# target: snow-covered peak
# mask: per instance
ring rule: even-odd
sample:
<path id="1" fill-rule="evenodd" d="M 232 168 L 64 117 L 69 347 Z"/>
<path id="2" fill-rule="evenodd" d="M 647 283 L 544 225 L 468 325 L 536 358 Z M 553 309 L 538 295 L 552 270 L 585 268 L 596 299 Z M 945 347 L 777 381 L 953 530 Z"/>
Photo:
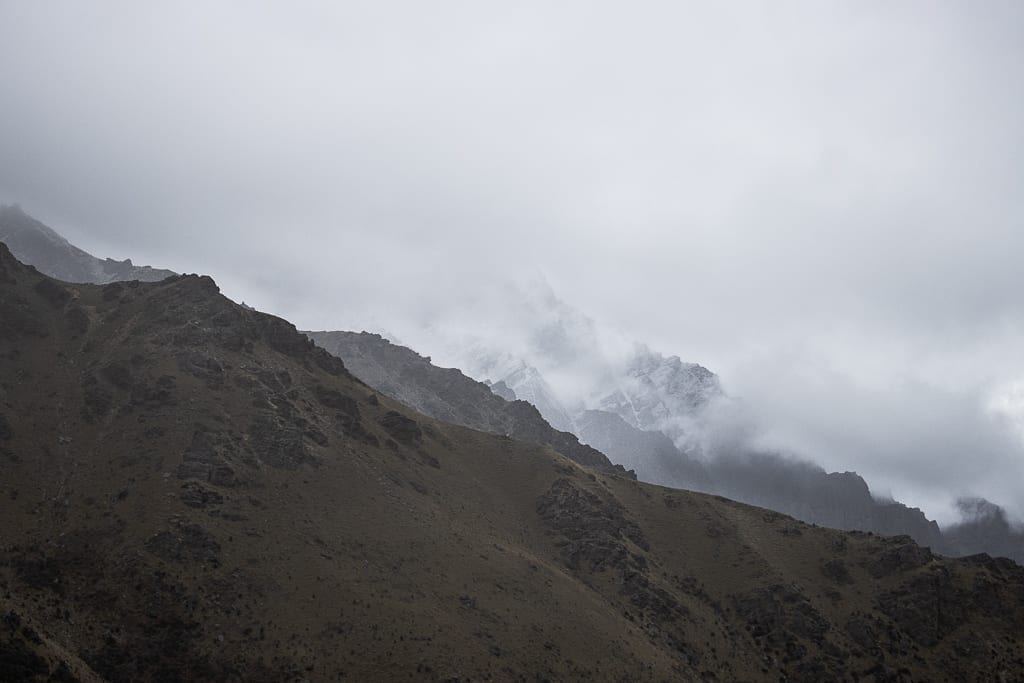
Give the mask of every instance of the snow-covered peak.
<path id="1" fill-rule="evenodd" d="M 689 440 L 702 411 L 714 400 L 724 396 L 717 375 L 697 364 L 684 362 L 677 356 L 667 357 L 638 344 L 635 354 L 619 376 L 617 386 L 597 401 L 596 407 L 619 415 L 629 424 L 640 429 L 661 431 L 677 442 Z"/>
<path id="2" fill-rule="evenodd" d="M 555 395 L 552 389 L 539 371 L 531 366 L 523 365 L 511 373 L 498 379 L 511 390 L 518 399 L 527 401 L 535 406 L 541 414 L 552 426 L 561 431 L 576 432 L 572 417 Z"/>
<path id="3" fill-rule="evenodd" d="M 574 432 L 574 418 L 587 409 L 603 409 L 618 414 L 631 426 L 647 430 L 662 430 L 677 442 L 700 427 L 694 424 L 707 402 L 722 393 L 717 377 L 703 366 L 682 361 L 678 356 L 665 356 L 633 341 L 619 331 L 599 323 L 559 298 L 542 278 L 508 289 L 479 315 L 450 321 L 435 321 L 429 329 L 412 333 L 424 341 L 415 343 L 445 366 L 457 367 L 478 381 L 503 382 L 518 398 L 532 403 L 555 428 Z"/>

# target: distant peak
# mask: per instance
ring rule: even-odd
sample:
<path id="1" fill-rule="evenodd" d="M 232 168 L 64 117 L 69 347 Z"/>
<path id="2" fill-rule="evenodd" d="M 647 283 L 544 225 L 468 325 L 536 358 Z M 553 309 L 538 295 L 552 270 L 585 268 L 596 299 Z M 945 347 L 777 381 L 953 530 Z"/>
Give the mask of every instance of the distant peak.
<path id="1" fill-rule="evenodd" d="M 180 277 L 178 281 L 187 287 L 191 287 L 203 292 L 214 294 L 219 293 L 220 289 L 213 278 L 207 275 L 189 274 L 185 274 Z"/>
<path id="2" fill-rule="evenodd" d="M 12 282 L 12 272 L 18 272 L 24 270 L 24 264 L 18 259 L 14 255 L 3 241 L 0 241 L 0 282 Z"/>

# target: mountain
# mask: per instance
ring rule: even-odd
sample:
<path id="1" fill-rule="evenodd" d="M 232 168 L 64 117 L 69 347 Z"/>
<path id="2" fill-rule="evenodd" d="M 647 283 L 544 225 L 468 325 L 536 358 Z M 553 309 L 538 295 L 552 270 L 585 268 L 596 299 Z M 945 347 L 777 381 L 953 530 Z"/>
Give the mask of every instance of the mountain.
<path id="1" fill-rule="evenodd" d="M 617 414 L 630 425 L 641 430 L 662 432 L 681 445 L 694 436 L 693 422 L 698 413 L 713 400 L 725 397 L 717 376 L 706 368 L 693 363 L 685 363 L 677 356 L 666 357 L 639 344 L 618 380 L 618 387 L 598 401 L 598 409 Z"/>
<path id="2" fill-rule="evenodd" d="M 863 479 L 854 473 L 829 473 L 808 463 L 735 445 L 706 447 L 701 441 L 707 408 L 728 401 L 714 373 L 674 356 L 666 357 L 641 345 L 633 345 L 624 362 L 609 361 L 596 323 L 558 299 L 545 284 L 523 299 L 521 317 L 534 326 L 527 336 L 527 356 L 552 372 L 577 363 L 575 377 L 587 376 L 595 403 L 609 410 L 591 409 L 573 414 L 560 403 L 541 371 L 513 353 L 496 351 L 480 340 L 468 345 L 468 363 L 480 374 L 506 378 L 490 384 L 491 391 L 512 400 L 526 398 L 537 410 L 521 402 L 510 406 L 490 400 L 480 385 L 454 370 L 444 371 L 448 379 L 434 380 L 429 361 L 401 347 L 384 348 L 380 362 L 362 365 L 357 357 L 384 341 L 367 336 L 360 341 L 364 350 L 349 359 L 360 377 L 379 390 L 437 418 L 546 445 L 583 464 L 610 469 L 631 469 L 642 481 L 717 494 L 782 512 L 807 522 L 837 528 L 888 534 L 905 534 L 944 553 L 958 555 L 987 552 L 1024 562 L 1024 532 L 1008 523 L 1000 507 L 985 503 L 998 514 L 966 514 L 964 523 L 948 528 L 944 534 L 919 510 L 898 503 L 875 501 Z M 108 265 L 102 277 L 156 279 L 173 273 L 121 264 L 92 258 L 16 207 L 0 208 L 0 225 L 29 245 L 40 242 L 52 248 L 32 251 L 56 273 L 80 273 L 83 261 Z M 391 367 L 416 368 L 399 377 Z M 551 429 L 544 419 L 576 434 Z M 347 358 L 339 345 L 334 351 Z"/>
<path id="3" fill-rule="evenodd" d="M 508 401 L 513 401 L 518 400 L 518 396 L 515 393 L 504 381 L 492 382 L 486 379 L 482 381 L 494 394 Z"/>
<path id="4" fill-rule="evenodd" d="M 522 363 L 506 374 L 495 384 L 504 385 L 520 400 L 526 401 L 535 406 L 541 415 L 555 428 L 562 431 L 571 432 L 576 431 L 573 419 L 555 396 L 553 391 L 539 371 L 535 368 Z"/>
<path id="5" fill-rule="evenodd" d="M 889 535 L 906 535 L 945 554 L 962 555 L 985 552 L 1024 562 L 1024 542 L 1010 526 L 980 522 L 968 527 L 954 527 L 949 538 L 919 509 L 875 499 L 863 478 L 852 472 L 830 473 L 815 465 L 776 454 L 736 448 L 707 457 L 681 450 L 664 432 L 638 429 L 616 413 L 598 410 L 583 411 L 573 420 L 582 445 L 574 435 L 552 429 L 533 406 L 520 400 L 510 403 L 494 392 L 510 392 L 504 382 L 489 385 L 471 379 L 458 370 L 437 367 L 427 358 L 372 333 L 332 332 L 306 332 L 314 342 L 342 360 L 353 374 L 376 390 L 436 419 L 546 445 L 582 464 L 605 469 L 625 469 L 642 481 L 718 495 L 786 514 L 805 522 L 844 530 L 857 530 Z M 695 367 L 670 358 L 654 366 L 671 371 L 648 373 L 670 381 L 651 382 L 667 400 L 644 402 L 645 406 L 685 405 L 695 384 L 683 380 Z M 710 389 L 704 396 L 715 397 L 717 380 L 699 382 Z M 684 387 L 675 392 L 665 387 Z"/>
<path id="6" fill-rule="evenodd" d="M 987 539 L 969 546 L 946 539 L 935 522 L 928 519 L 921 510 L 895 502 L 880 502 L 873 497 L 866 482 L 854 472 L 830 473 L 812 464 L 785 458 L 778 454 L 747 451 L 718 454 L 715 458 L 701 459 L 679 450 L 668 436 L 659 431 L 646 431 L 635 428 L 616 414 L 602 411 L 586 411 L 577 420 L 582 440 L 607 454 L 613 461 L 635 470 L 639 480 L 714 494 L 781 512 L 806 522 L 838 529 L 867 531 L 889 535 L 908 535 L 918 542 L 949 554 L 965 555 L 984 551 L 1024 561 L 1023 547 Z M 960 531 L 962 536 L 972 536 L 969 530 Z"/>
<path id="7" fill-rule="evenodd" d="M 437 421 L 374 392 L 285 321 L 232 304 L 209 278 L 189 275 L 159 281 L 67 286 L 20 264 L 0 245 L 0 497 L 0 615 L 0 678 L 7 680 L 219 681 L 382 680 L 1019 680 L 1024 653 L 1024 568 L 985 556 L 945 560 L 908 540 L 810 527 L 780 514 L 706 495 L 657 487 L 581 466 L 545 447 Z"/>
<path id="8" fill-rule="evenodd" d="M 742 438 L 743 421 L 730 425 L 730 439 L 710 438 L 718 411 L 742 407 L 725 393 L 717 376 L 705 367 L 654 351 L 642 344 L 634 344 L 624 357 L 602 350 L 601 334 L 595 323 L 559 300 L 547 286 L 524 295 L 526 345 L 522 355 L 500 350 L 500 339 L 491 348 L 483 339 L 460 345 L 470 375 L 493 381 L 494 392 L 514 387 L 515 396 L 535 400 L 541 413 L 551 422 L 566 425 L 579 439 L 606 454 L 610 460 L 635 472 L 640 481 L 716 494 L 788 514 L 809 523 L 843 529 L 907 535 L 952 556 L 986 552 L 1024 562 L 1024 531 L 1008 523 L 1003 512 L 988 516 L 965 515 L 965 522 L 950 526 L 945 533 L 920 510 L 894 501 L 877 501 L 863 478 L 854 472 L 830 472 L 797 457 L 754 449 Z M 562 363 L 583 367 L 590 373 L 576 411 L 567 410 L 556 398 L 544 374 L 559 371 Z"/>
<path id="9" fill-rule="evenodd" d="M 322 331 L 305 333 L 316 344 L 344 361 L 351 372 L 376 390 L 424 414 L 443 421 L 548 446 L 581 464 L 626 475 L 625 469 L 620 465 L 613 465 L 604 454 L 591 447 L 580 444 L 575 435 L 551 427 L 531 403 L 521 400 L 509 401 L 495 394 L 492 387 L 467 377 L 458 369 L 444 369 L 433 365 L 430 360 L 405 347 L 392 344 L 378 334 Z"/>
<path id="10" fill-rule="evenodd" d="M 546 421 L 558 430 L 576 433 L 576 426 L 571 411 L 563 405 L 541 371 L 525 361 L 523 357 L 507 353 L 494 352 L 479 342 L 467 345 L 475 352 L 459 354 L 460 361 L 466 364 L 459 366 L 469 375 L 490 386 L 495 393 L 505 398 L 513 396 L 517 399 L 526 401 L 535 406 Z"/>
<path id="11" fill-rule="evenodd" d="M 828 472 L 813 464 L 788 459 L 773 453 L 741 452 L 722 456 L 708 464 L 708 473 L 713 483 L 710 490 L 718 494 L 776 510 L 808 522 L 839 529 L 869 531 L 886 535 L 907 534 L 919 542 L 945 552 L 947 548 L 938 525 L 927 518 L 921 510 L 895 502 L 881 502 L 873 497 L 865 480 L 854 472 Z"/>
<path id="12" fill-rule="evenodd" d="M 607 454 L 611 460 L 635 471 L 640 480 L 661 485 L 693 490 L 708 491 L 713 487 L 704 464 L 681 452 L 667 435 L 659 431 L 642 430 L 627 422 L 617 413 L 598 410 L 586 410 L 577 417 L 576 422 L 580 439 Z"/>
<path id="13" fill-rule="evenodd" d="M 967 498 L 957 501 L 963 520 L 945 531 L 943 549 L 950 554 L 961 555 L 983 552 L 1009 557 L 1024 565 L 1024 529 L 1011 525 L 1004 510 L 999 506 L 982 498 Z"/>
<path id="14" fill-rule="evenodd" d="M 116 281 L 136 280 L 147 281 L 158 281 L 175 275 L 173 271 L 133 265 L 130 259 L 119 261 L 97 258 L 76 247 L 50 228 L 27 214 L 18 205 L 0 206 L 0 238 L 17 258 L 33 265 L 43 273 L 63 281 L 101 284 Z"/>

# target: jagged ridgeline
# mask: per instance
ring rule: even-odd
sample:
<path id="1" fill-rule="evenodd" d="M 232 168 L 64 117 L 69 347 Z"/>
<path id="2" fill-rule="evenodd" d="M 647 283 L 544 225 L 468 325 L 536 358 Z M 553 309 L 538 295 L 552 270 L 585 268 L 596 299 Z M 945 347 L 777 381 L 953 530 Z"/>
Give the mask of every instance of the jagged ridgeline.
<path id="1" fill-rule="evenodd" d="M 26 213 L 17 205 L 0 205 L 0 241 L 4 242 L 15 256 L 23 262 L 31 264 L 46 274 L 66 282 L 106 283 L 127 280 L 156 281 L 175 275 L 172 271 L 133 264 L 131 260 L 100 259 L 69 243 L 67 239 Z"/>
<path id="2" fill-rule="evenodd" d="M 607 468 L 608 459 L 648 482 L 711 493 L 778 511 L 817 525 L 892 535 L 907 535 L 943 554 L 958 555 L 987 552 L 1019 560 L 1024 557 L 1024 537 L 1007 523 L 1000 508 L 992 506 L 972 524 L 954 526 L 945 533 L 920 510 L 896 502 L 876 501 L 864 480 L 854 472 L 830 473 L 809 463 L 788 459 L 774 453 L 741 449 L 717 453 L 710 459 L 698 459 L 679 449 L 669 436 L 661 431 L 641 429 L 608 410 L 586 410 L 576 417 L 574 427 L 585 443 L 582 447 L 574 435 L 554 430 L 532 405 L 518 399 L 502 382 L 490 385 L 472 379 L 456 369 L 437 367 L 426 357 L 375 334 L 339 331 L 306 333 L 315 343 L 342 359 L 353 374 L 381 392 L 425 414 L 444 421 L 547 445 L 582 464 Z M 708 386 L 710 373 L 698 366 L 680 366 L 678 359 L 663 359 L 670 370 L 688 372 L 695 367 L 701 371 L 698 389 Z M 691 402 L 691 393 L 682 393 L 681 401 Z M 647 413 L 654 413 L 651 399 L 647 397 Z M 634 397 L 635 405 L 645 405 Z"/>
<path id="3" fill-rule="evenodd" d="M 647 482 L 717 494 L 792 515 L 804 521 L 830 527 L 895 535 L 906 534 L 944 554 L 961 555 L 983 552 L 1024 561 L 1024 534 L 1007 521 L 1005 511 L 985 501 L 966 502 L 964 522 L 942 530 L 921 511 L 893 501 L 876 501 L 864 480 L 854 473 L 829 473 L 811 464 L 747 448 L 719 449 L 708 458 L 678 445 L 701 431 L 695 419 L 706 404 L 725 396 L 714 373 L 698 365 L 662 355 L 640 346 L 626 368 L 622 383 L 601 400 L 598 408 L 573 415 L 559 404 L 540 372 L 520 359 L 495 359 L 493 349 L 478 348 L 477 371 L 487 367 L 504 378 L 487 387 L 456 370 L 439 368 L 409 349 L 389 343 L 378 335 L 343 332 L 308 333 L 321 345 L 344 360 L 355 375 L 376 389 L 422 413 L 441 420 L 549 446 L 578 463 L 635 477 Z M 0 208 L 0 241 L 7 240 L 15 256 L 59 280 L 98 283 L 135 279 L 153 281 L 176 275 L 170 271 L 93 257 L 14 205 Z M 558 312 L 544 329 L 542 346 L 559 357 L 568 358 L 594 340 L 593 322 L 546 291 L 542 298 Z"/>
<path id="4" fill-rule="evenodd" d="M 381 392 L 426 415 L 448 422 L 551 447 L 560 453 L 581 464 L 635 478 L 635 474 L 618 465 L 612 464 L 604 454 L 592 447 L 580 443 L 576 435 L 555 429 L 541 415 L 535 406 L 524 400 L 507 400 L 494 393 L 491 387 L 466 376 L 459 369 L 435 367 L 430 360 L 405 347 L 392 344 L 376 333 L 334 332 L 305 332 L 307 336 L 322 348 L 343 359 L 356 376 Z"/>
<path id="5" fill-rule="evenodd" d="M 776 513 L 709 496 L 653 486 L 575 463 L 552 448 L 436 421 L 373 391 L 283 320 L 245 309 L 222 297 L 210 278 L 185 275 L 157 282 L 68 286 L 21 264 L 0 246 L 0 589 L 0 679 L 7 680 L 724 680 L 1014 680 L 1024 663 L 1024 568 L 981 555 L 959 561 L 939 558 L 909 540 L 817 529 Z"/>

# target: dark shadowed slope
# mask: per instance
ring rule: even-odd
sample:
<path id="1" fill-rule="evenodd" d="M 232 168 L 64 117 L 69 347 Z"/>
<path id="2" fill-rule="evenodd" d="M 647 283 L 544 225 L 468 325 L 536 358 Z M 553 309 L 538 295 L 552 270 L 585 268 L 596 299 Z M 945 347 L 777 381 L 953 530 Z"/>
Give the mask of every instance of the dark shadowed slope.
<path id="1" fill-rule="evenodd" d="M 28 215 L 18 205 L 10 206 L 0 206 L 0 241 L 5 242 L 13 254 L 23 262 L 32 264 L 42 272 L 64 282 L 103 283 L 127 280 L 158 281 L 176 274 L 171 271 L 133 265 L 130 260 L 120 261 L 97 258 L 78 248 L 50 228 Z"/>
<path id="2" fill-rule="evenodd" d="M 963 502 L 964 521 L 942 530 L 920 510 L 895 501 L 884 501 L 874 497 L 864 479 L 854 472 L 828 472 L 814 464 L 784 457 L 776 453 L 740 449 L 730 452 L 721 452 L 707 460 L 693 458 L 682 452 L 663 433 L 638 430 L 617 415 L 603 411 L 586 411 L 577 418 L 581 439 L 606 453 L 613 461 L 634 469 L 640 480 L 715 494 L 784 513 L 806 522 L 839 529 L 868 531 L 888 535 L 905 534 L 943 554 L 958 556 L 983 552 L 1024 562 L 1024 532 L 1012 525 L 1001 508 L 984 500 Z"/>
<path id="3" fill-rule="evenodd" d="M 839 529 L 868 531 L 888 535 L 907 534 L 922 544 L 944 551 L 942 535 L 937 524 L 927 518 L 921 510 L 895 502 L 882 502 L 873 497 L 865 480 L 854 472 L 827 472 L 820 467 L 809 463 L 787 459 L 774 453 L 740 452 L 733 454 L 725 454 L 709 464 L 708 471 L 713 483 L 712 492 L 764 507 L 768 507 L 810 522 Z"/>
<path id="4" fill-rule="evenodd" d="M 0 467 L 0 597 L 0 667 L 28 662 L 37 681 L 78 662 L 108 680 L 688 680 L 1015 680 L 1024 661 L 1024 569 L 982 556 L 964 560 L 939 559 L 904 538 L 883 538 L 810 527 L 778 514 L 705 495 L 665 489 L 586 469 L 546 448 L 436 421 L 374 393 L 284 321 L 244 309 L 219 295 L 212 279 L 188 276 L 152 283 L 63 286 L 18 263 L 0 247 Z"/>
<path id="5" fill-rule="evenodd" d="M 1024 565 L 1024 529 L 1010 523 L 1004 510 L 999 506 L 981 498 L 967 498 L 957 501 L 962 515 L 962 522 L 944 531 L 944 542 L 941 549 L 949 554 L 962 555 L 984 552 L 992 555 L 1009 557 Z"/>
<path id="6" fill-rule="evenodd" d="M 518 400 L 508 401 L 497 395 L 486 385 L 464 375 L 460 370 L 435 367 L 430 360 L 405 347 L 392 344 L 379 335 L 363 332 L 305 332 L 316 344 L 344 361 L 353 374 L 382 393 L 428 416 L 448 422 L 551 447 L 560 453 L 581 464 L 630 476 L 621 465 L 613 465 L 604 454 L 592 447 L 580 444 L 575 435 L 554 429 L 529 402 Z"/>
<path id="7" fill-rule="evenodd" d="M 875 501 L 863 479 L 854 473 L 828 473 L 819 467 L 768 453 L 738 452 L 703 461 L 682 453 L 664 433 L 638 429 L 613 412 L 594 410 L 579 414 L 575 423 L 583 440 L 621 466 L 636 472 L 640 480 L 717 494 L 789 514 L 804 521 L 840 529 L 910 536 L 920 543 L 950 554 L 984 551 L 1018 557 L 1018 548 L 987 538 L 971 545 L 946 543 L 937 525 L 919 510 L 896 503 Z M 306 332 L 319 345 L 343 360 L 350 371 L 375 389 L 437 419 L 551 446 L 560 452 L 589 466 L 600 462 L 589 446 L 580 446 L 573 435 L 553 430 L 532 406 L 521 401 L 511 403 L 493 394 L 493 388 L 465 376 L 460 370 L 440 368 L 408 348 L 393 344 L 376 334 L 345 332 Z"/>
<path id="8" fill-rule="evenodd" d="M 582 464 L 624 473 L 623 465 L 644 481 L 725 495 L 734 499 L 780 511 L 811 523 L 840 528 L 907 535 L 946 554 L 962 555 L 980 551 L 1024 561 L 1024 532 L 1010 525 L 1000 509 L 986 502 L 985 509 L 996 513 L 973 515 L 941 536 L 936 526 L 920 511 L 895 502 L 876 502 L 862 479 L 854 473 L 828 473 L 813 465 L 762 452 L 721 453 L 707 461 L 691 458 L 657 431 L 642 431 L 635 424 L 651 429 L 659 425 L 676 436 L 688 413 L 721 393 L 717 377 L 705 368 L 641 348 L 629 369 L 628 394 L 612 394 L 603 402 L 617 413 L 600 410 L 584 412 L 573 423 L 584 445 L 572 434 L 552 429 L 531 405 L 521 402 L 506 404 L 489 397 L 481 385 L 455 370 L 437 368 L 413 352 L 373 335 L 349 333 L 314 333 L 346 360 L 362 379 L 389 396 L 439 419 L 547 445 Z M 65 281 L 160 280 L 174 273 L 110 260 L 100 261 L 67 242 L 64 238 L 15 207 L 0 207 L 0 234 L 9 235 L 22 249 L 22 259 Z M 491 391 L 514 399 L 514 392 L 500 381 Z M 531 395 L 543 395 L 543 379 L 538 376 Z"/>
<path id="9" fill-rule="evenodd" d="M 659 431 L 642 430 L 628 423 L 617 413 L 601 410 L 586 410 L 576 417 L 576 423 L 579 436 L 583 442 L 591 445 L 605 453 L 614 461 L 634 470 L 640 480 L 678 488 L 707 491 L 712 485 L 703 463 L 681 452 L 667 435 Z"/>

